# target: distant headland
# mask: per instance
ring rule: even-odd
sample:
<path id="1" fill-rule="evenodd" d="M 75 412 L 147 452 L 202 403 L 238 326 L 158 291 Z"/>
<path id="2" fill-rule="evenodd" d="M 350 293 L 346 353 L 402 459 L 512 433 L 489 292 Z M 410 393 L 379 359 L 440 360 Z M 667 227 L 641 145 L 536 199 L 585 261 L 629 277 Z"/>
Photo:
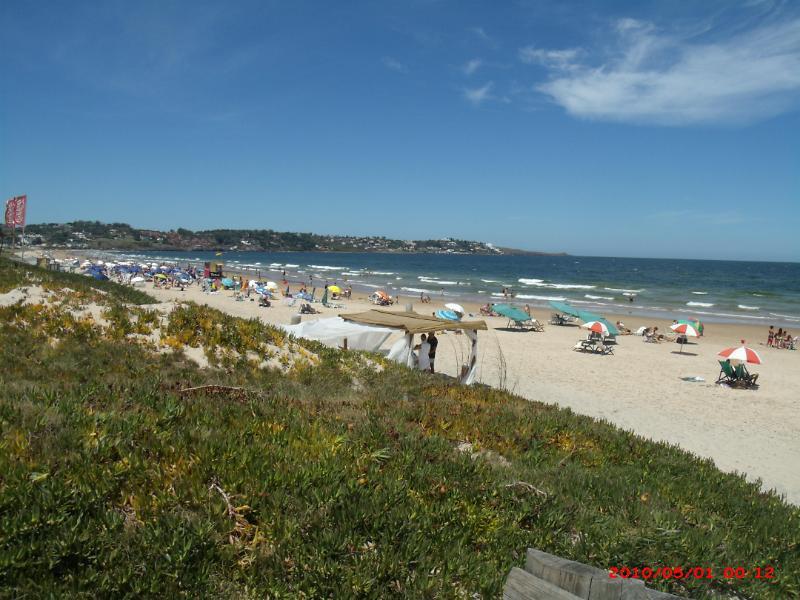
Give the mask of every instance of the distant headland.
<path id="1" fill-rule="evenodd" d="M 166 251 L 236 251 L 281 252 L 285 251 L 404 253 L 466 254 L 483 255 L 525 255 L 566 256 L 563 252 L 553 253 L 522 250 L 497 246 L 491 243 L 450 238 L 430 240 L 402 240 L 376 236 L 348 236 L 274 231 L 270 229 L 222 229 L 195 231 L 182 228 L 166 231 L 135 228 L 125 223 L 104 224 L 97 221 L 75 221 L 66 223 L 28 224 L 25 236 L 25 245 L 80 249 Z"/>

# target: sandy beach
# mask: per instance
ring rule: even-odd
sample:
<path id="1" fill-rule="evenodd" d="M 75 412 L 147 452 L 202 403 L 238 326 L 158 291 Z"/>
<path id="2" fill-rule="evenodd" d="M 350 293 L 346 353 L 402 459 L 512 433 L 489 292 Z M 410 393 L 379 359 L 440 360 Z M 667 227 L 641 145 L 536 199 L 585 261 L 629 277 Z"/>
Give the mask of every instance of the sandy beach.
<path id="1" fill-rule="evenodd" d="M 619 336 L 613 357 L 575 352 L 572 346 L 587 333 L 579 327 L 545 325 L 544 333 L 506 330 L 506 318 L 485 317 L 489 330 L 480 334 L 478 382 L 505 388 L 530 399 L 571 408 L 574 412 L 605 420 L 653 440 L 675 444 L 691 452 L 712 459 L 721 470 L 742 472 L 751 480 L 761 479 L 765 489 L 774 489 L 794 503 L 800 503 L 800 414 L 796 408 L 800 392 L 800 381 L 796 376 L 800 353 L 762 346 L 766 331 L 748 325 L 708 325 L 704 336 L 685 346 L 683 354 L 675 342 L 645 343 L 640 336 Z M 235 301 L 230 290 L 208 295 L 195 285 L 184 290 L 154 288 L 148 283 L 147 291 L 163 302 L 185 300 L 205 304 L 237 316 L 260 319 L 270 324 L 288 324 L 299 309 L 275 302 L 271 308 L 259 307 L 256 301 Z M 752 391 L 732 389 L 714 384 L 720 371 L 716 356 L 723 348 L 736 345 L 744 338 L 761 353 L 764 363 L 751 369 L 759 374 L 760 389 Z M 449 333 L 441 334 L 436 364 L 439 372 L 455 375 L 468 354 L 465 336 Z M 374 308 L 363 294 L 356 294 L 337 310 L 315 305 L 321 315 L 303 315 L 303 321 Z M 660 331 L 668 330 L 669 323 L 628 316 L 606 315 L 611 320 L 621 319 L 633 330 L 642 325 L 657 325 Z M 413 303 L 416 311 L 428 314 L 443 306 L 435 301 L 428 304 Z M 701 376 L 704 382 L 686 382 L 682 377 Z M 545 323 L 550 316 L 541 311 L 533 315 Z M 465 305 L 467 311 L 477 314 L 478 305 Z M 391 336 L 383 346 L 387 349 L 398 336 Z"/>

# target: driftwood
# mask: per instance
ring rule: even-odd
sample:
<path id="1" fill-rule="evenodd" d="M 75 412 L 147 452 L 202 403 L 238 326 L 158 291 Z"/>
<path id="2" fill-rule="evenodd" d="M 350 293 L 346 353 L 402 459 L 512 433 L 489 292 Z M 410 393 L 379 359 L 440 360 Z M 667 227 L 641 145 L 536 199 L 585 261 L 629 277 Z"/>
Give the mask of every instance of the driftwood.
<path id="1" fill-rule="evenodd" d="M 177 394 L 183 397 L 194 397 L 202 395 L 211 396 L 221 396 L 230 400 L 243 401 L 254 392 L 245 388 L 239 387 L 216 385 L 204 385 L 177 390 Z"/>
<path id="2" fill-rule="evenodd" d="M 548 497 L 548 493 L 538 488 L 527 482 L 521 481 L 516 481 L 505 485 L 506 488 L 511 488 L 518 487 L 546 498 Z"/>

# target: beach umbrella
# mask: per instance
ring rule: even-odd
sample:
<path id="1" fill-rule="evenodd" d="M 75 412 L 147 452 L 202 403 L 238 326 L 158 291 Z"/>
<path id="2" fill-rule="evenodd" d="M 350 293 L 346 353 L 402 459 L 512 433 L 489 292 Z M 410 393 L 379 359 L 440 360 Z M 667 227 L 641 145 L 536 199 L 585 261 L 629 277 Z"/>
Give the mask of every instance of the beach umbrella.
<path id="1" fill-rule="evenodd" d="M 375 292 L 376 295 L 385 300 L 389 300 L 390 296 L 384 291 L 380 290 Z"/>
<path id="2" fill-rule="evenodd" d="M 728 360 L 735 360 L 752 364 L 761 364 L 762 360 L 756 351 L 744 345 L 745 340 L 741 340 L 741 346 L 724 349 L 717 355 Z"/>
<path id="3" fill-rule="evenodd" d="M 338 285 L 330 285 L 329 287 L 328 285 L 328 290 L 333 294 L 340 294 L 342 290 L 341 289 Z"/>
<path id="4" fill-rule="evenodd" d="M 697 331 L 699 335 L 703 335 L 704 326 L 702 322 L 697 319 L 682 319 L 677 321 L 680 324 L 689 324 L 693 326 Z"/>
<path id="5" fill-rule="evenodd" d="M 273 281 L 268 281 L 265 285 L 266 288 L 272 290 L 277 290 L 279 289 L 277 284 Z"/>
<path id="6" fill-rule="evenodd" d="M 607 326 L 604 322 L 598 321 L 588 321 L 580 326 L 594 332 L 598 333 L 604 336 L 609 335 L 609 330 Z"/>
<path id="7" fill-rule="evenodd" d="M 670 326 L 670 328 L 677 333 L 682 334 L 685 336 L 698 337 L 699 333 L 693 324 L 687 323 L 676 323 Z M 682 354 L 682 349 L 685 342 L 683 337 L 679 338 L 680 347 L 680 351 Z"/>
<path id="8" fill-rule="evenodd" d="M 159 273 L 154 276 L 154 277 L 158 279 L 167 279 L 167 276 L 162 273 Z"/>
<path id="9" fill-rule="evenodd" d="M 683 334 L 687 336 L 698 337 L 699 333 L 695 325 L 687 322 L 685 323 L 680 323 L 680 322 L 670 326 L 671 329 L 677 333 Z"/>
<path id="10" fill-rule="evenodd" d="M 518 323 L 523 323 L 530 320 L 531 318 L 526 312 L 514 306 L 506 304 L 494 304 L 492 310 L 497 314 L 503 316 Z"/>
<path id="11" fill-rule="evenodd" d="M 444 305 L 445 308 L 450 310 L 456 313 L 465 314 L 466 311 L 464 309 L 460 304 L 454 303 L 448 303 Z"/>
<path id="12" fill-rule="evenodd" d="M 451 310 L 437 310 L 434 315 L 438 318 L 451 321 L 460 321 L 461 318 L 459 314 Z"/>

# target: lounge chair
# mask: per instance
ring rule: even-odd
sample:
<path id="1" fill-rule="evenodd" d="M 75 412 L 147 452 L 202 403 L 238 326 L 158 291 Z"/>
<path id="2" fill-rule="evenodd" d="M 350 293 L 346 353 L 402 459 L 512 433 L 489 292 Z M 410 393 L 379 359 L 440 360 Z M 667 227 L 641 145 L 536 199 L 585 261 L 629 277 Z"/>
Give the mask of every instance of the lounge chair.
<path id="1" fill-rule="evenodd" d="M 583 352 L 590 352 L 594 353 L 596 350 L 596 345 L 594 340 L 584 339 L 585 340 L 580 340 L 574 345 L 573 350 Z"/>
<path id="2" fill-rule="evenodd" d="M 596 352 L 605 355 L 614 355 L 614 350 L 613 346 L 606 344 L 605 340 L 600 344 L 596 346 Z"/>
<path id="3" fill-rule="evenodd" d="M 724 361 L 719 361 L 721 369 L 719 376 L 716 382 L 718 384 L 724 384 L 736 388 L 751 388 L 758 387 L 757 380 L 759 374 L 750 374 L 742 363 L 734 367 L 728 360 Z"/>
<path id="4" fill-rule="evenodd" d="M 729 361 L 725 360 L 726 361 L 718 361 L 721 368 L 716 384 L 722 384 L 733 385 L 736 381 L 737 377 L 733 367 Z"/>
<path id="5" fill-rule="evenodd" d="M 530 328 L 534 331 L 538 332 L 542 332 L 544 331 L 544 327 L 542 323 L 541 323 L 536 319 L 531 319 L 530 324 Z"/>
<path id="6" fill-rule="evenodd" d="M 743 387 L 757 387 L 758 374 L 752 374 L 748 372 L 744 364 L 740 364 L 735 367 L 734 372 L 735 372 L 738 384 Z"/>
<path id="7" fill-rule="evenodd" d="M 565 325 L 571 322 L 572 318 L 566 315 L 556 313 L 552 313 L 549 323 L 553 325 Z"/>
<path id="8" fill-rule="evenodd" d="M 300 310 L 300 314 L 320 314 L 320 311 L 319 311 L 314 308 L 308 303 L 304 303 L 303 305 L 302 303 Z"/>

